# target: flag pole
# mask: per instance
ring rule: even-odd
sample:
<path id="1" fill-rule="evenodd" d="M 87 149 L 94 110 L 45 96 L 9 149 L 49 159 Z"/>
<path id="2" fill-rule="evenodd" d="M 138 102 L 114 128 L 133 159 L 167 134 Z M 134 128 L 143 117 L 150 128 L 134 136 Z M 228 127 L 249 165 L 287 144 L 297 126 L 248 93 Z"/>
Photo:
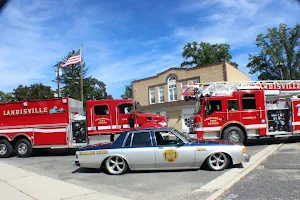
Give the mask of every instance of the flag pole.
<path id="1" fill-rule="evenodd" d="M 83 45 L 81 45 L 80 52 L 81 59 L 80 62 L 80 79 L 81 91 L 80 89 L 81 93 L 81 100 L 83 103 L 83 82 L 82 73 L 83 69 L 82 64 L 82 53 Z"/>
<path id="2" fill-rule="evenodd" d="M 57 78 L 58 82 L 58 98 L 60 98 L 60 64 L 58 64 Z"/>

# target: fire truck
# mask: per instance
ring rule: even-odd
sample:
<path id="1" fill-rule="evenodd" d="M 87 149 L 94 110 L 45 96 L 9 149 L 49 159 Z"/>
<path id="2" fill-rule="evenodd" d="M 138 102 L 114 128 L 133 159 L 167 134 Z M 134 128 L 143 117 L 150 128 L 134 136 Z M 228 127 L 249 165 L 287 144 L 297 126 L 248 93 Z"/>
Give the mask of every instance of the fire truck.
<path id="1" fill-rule="evenodd" d="M 83 102 L 70 98 L 56 98 L 58 99 L 40 100 L 21 102 L 16 102 L 0 104 L 0 157 L 9 157 L 15 154 L 19 157 L 27 157 L 31 155 L 34 150 L 43 150 L 59 148 L 79 148 L 88 145 L 90 135 L 110 134 L 113 141 L 113 135 L 128 130 L 133 129 L 153 127 L 166 127 L 166 117 L 154 114 L 148 114 L 140 112 L 138 104 L 133 99 L 95 100 L 89 100 L 86 104 L 86 110 L 84 113 Z"/>
<path id="2" fill-rule="evenodd" d="M 284 135 L 300 134 L 300 80 L 287 80 L 275 81 L 271 80 L 269 81 L 226 82 L 200 83 L 196 83 L 183 86 L 183 94 L 185 101 L 192 100 L 196 101 L 195 109 L 190 128 L 190 133 L 194 134 L 199 139 L 222 139 L 237 143 L 242 143 L 246 144 L 248 138 L 275 137 L 280 137 Z"/>

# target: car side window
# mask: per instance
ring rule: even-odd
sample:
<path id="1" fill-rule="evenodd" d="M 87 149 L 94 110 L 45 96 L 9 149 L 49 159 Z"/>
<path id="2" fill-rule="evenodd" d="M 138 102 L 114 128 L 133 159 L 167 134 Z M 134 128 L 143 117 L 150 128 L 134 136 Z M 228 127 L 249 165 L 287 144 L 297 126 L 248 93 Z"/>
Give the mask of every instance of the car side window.
<path id="1" fill-rule="evenodd" d="M 211 113 L 213 112 L 222 111 L 222 104 L 221 100 L 210 100 L 209 103 L 209 109 Z"/>
<path id="2" fill-rule="evenodd" d="M 124 147 L 130 147 L 132 137 L 132 133 L 129 133 L 127 137 L 125 142 Z"/>
<path id="3" fill-rule="evenodd" d="M 95 115 L 108 115 L 109 114 L 109 110 L 107 105 L 98 105 L 94 107 L 94 111 Z"/>
<path id="4" fill-rule="evenodd" d="M 152 144 L 150 136 L 150 132 L 135 132 L 133 136 L 131 147 L 147 147 L 152 146 Z"/>
<path id="5" fill-rule="evenodd" d="M 238 101 L 236 100 L 228 100 L 228 110 L 231 111 L 238 111 Z"/>
<path id="6" fill-rule="evenodd" d="M 122 104 L 118 106 L 118 107 L 120 114 L 130 114 L 133 110 L 133 105 L 131 104 Z"/>
<path id="7" fill-rule="evenodd" d="M 178 143 L 183 143 L 183 141 L 173 133 L 169 131 L 157 131 L 155 132 L 156 142 L 158 146 L 165 145 L 176 145 Z"/>

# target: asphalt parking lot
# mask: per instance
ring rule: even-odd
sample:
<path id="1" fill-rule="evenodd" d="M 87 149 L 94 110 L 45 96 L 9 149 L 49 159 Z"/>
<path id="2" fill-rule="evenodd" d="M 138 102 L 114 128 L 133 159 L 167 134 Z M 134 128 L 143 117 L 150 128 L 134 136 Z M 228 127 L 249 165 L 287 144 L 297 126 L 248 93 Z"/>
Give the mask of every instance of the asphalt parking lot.
<path id="1" fill-rule="evenodd" d="M 72 165 L 72 161 L 74 157 L 74 151 L 66 150 L 53 150 L 48 153 L 34 155 L 33 157 L 25 158 L 12 157 L 7 159 L 1 159 L 3 162 L 37 173 L 78 185 L 101 192 L 120 196 L 132 199 L 204 199 L 210 195 L 207 193 L 194 193 L 194 191 L 229 170 L 228 169 L 221 172 L 214 172 L 203 169 L 197 170 L 173 171 L 147 172 L 134 172 L 125 174 L 121 176 L 111 176 L 104 173 L 100 170 L 86 169 L 79 168 Z M 279 139 L 269 139 L 251 140 L 247 146 L 248 152 L 251 156 L 255 154 L 266 147 L 269 144 L 280 144 L 285 138 Z M 91 143 L 95 143 L 98 141 L 104 141 L 108 139 L 97 136 L 91 138 Z"/>
<path id="2" fill-rule="evenodd" d="M 276 151 L 271 155 L 264 161 L 253 171 L 247 175 L 240 181 L 234 185 L 218 199 L 220 200 L 263 200 L 267 199 L 272 200 L 300 200 L 300 161 L 299 157 L 300 153 L 300 136 L 291 138 L 287 141 Z"/>

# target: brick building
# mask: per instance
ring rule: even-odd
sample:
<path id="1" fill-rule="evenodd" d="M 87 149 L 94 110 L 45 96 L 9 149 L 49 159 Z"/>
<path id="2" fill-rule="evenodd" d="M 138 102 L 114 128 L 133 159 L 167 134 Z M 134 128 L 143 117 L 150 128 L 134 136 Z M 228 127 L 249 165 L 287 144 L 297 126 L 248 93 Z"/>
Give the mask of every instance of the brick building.
<path id="1" fill-rule="evenodd" d="M 134 81 L 132 83 L 134 94 L 134 99 L 140 102 L 144 112 L 161 114 L 167 117 L 169 127 L 173 127 L 181 131 L 187 130 L 186 121 L 193 116 L 195 101 L 184 101 L 182 94 L 182 85 L 194 82 L 202 83 L 209 82 L 232 81 L 250 81 L 250 77 L 246 75 L 229 63 L 223 62 L 224 63 L 219 63 L 191 68 L 170 68 L 154 76 Z"/>

